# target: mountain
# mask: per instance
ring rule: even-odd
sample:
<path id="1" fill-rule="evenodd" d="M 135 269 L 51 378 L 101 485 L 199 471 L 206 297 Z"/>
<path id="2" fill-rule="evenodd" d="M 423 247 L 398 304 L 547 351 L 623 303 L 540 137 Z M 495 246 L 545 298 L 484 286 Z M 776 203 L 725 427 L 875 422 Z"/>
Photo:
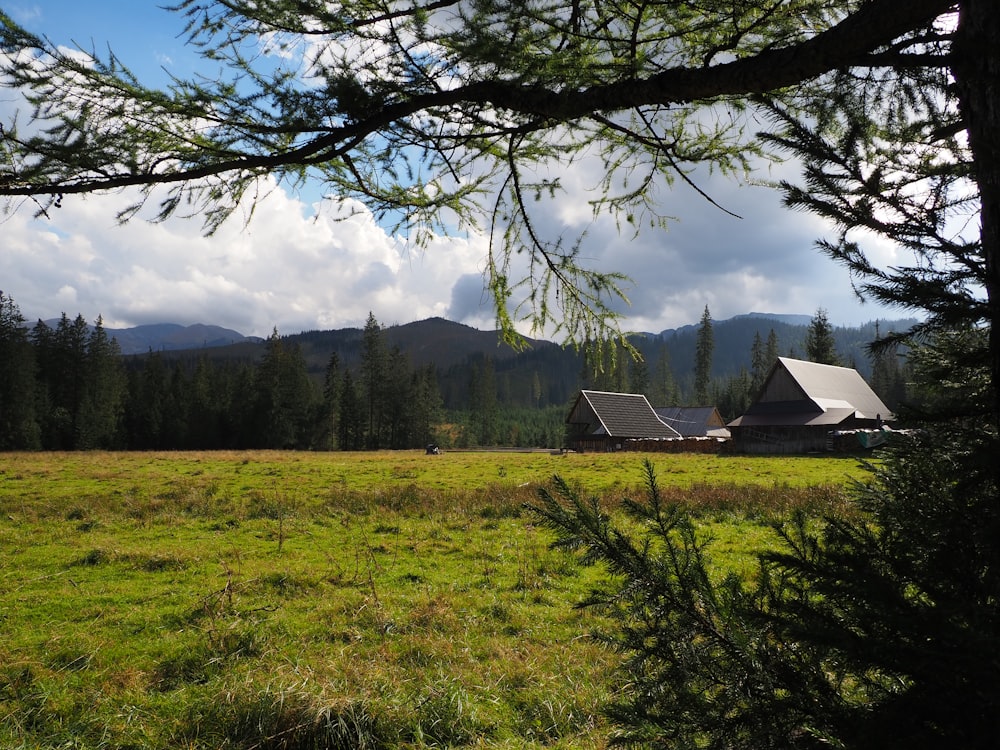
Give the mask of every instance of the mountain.
<path id="1" fill-rule="evenodd" d="M 740 321 L 750 321 L 755 323 L 761 320 L 775 322 L 785 326 L 808 326 L 812 318 L 808 315 L 752 312 L 735 316 L 723 321 L 718 321 L 719 324 Z M 660 332 L 659 337 L 668 338 L 680 333 L 697 332 L 698 324 L 691 324 L 675 329 L 667 329 Z M 712 321 L 714 326 L 717 321 Z"/>
<path id="2" fill-rule="evenodd" d="M 197 324 L 186 326 L 174 324 L 153 324 L 128 329 L 108 330 L 109 335 L 115 338 L 124 353 L 142 353 L 150 350 L 157 351 L 198 349 L 223 346 L 245 342 L 259 343 L 263 340 L 258 337 L 248 337 L 236 331 L 212 325 Z"/>
<path id="3" fill-rule="evenodd" d="M 527 340 L 528 348 L 518 351 L 503 343 L 498 331 L 477 329 L 439 317 L 383 328 L 388 346 L 408 354 L 412 367 L 434 366 L 445 406 L 466 409 L 469 385 L 474 371 L 481 369 L 487 356 L 492 360 L 499 402 L 520 406 L 565 405 L 584 384 L 585 367 L 580 352 L 545 340 Z M 713 322 L 714 343 L 712 377 L 724 380 L 750 368 L 751 346 L 756 333 L 765 343 L 772 329 L 777 337 L 779 356 L 803 357 L 810 316 L 751 313 Z M 139 352 L 160 351 L 167 357 L 193 362 L 203 357 L 218 361 L 254 361 L 264 353 L 263 341 L 214 327 L 142 326 L 161 330 L 155 346 L 147 338 Z M 299 346 L 311 375 L 320 382 L 332 355 L 336 353 L 341 367 L 355 369 L 360 362 L 364 332 L 359 327 L 324 331 L 309 331 L 281 337 L 285 343 Z M 683 395 L 692 392 L 697 324 L 655 333 L 638 334 L 631 339 L 652 369 L 665 353 Z M 832 329 L 838 351 L 844 362 L 868 378 L 871 367 L 866 345 L 888 332 L 908 329 L 916 320 L 896 320 Z M 187 350 L 174 345 L 185 337 L 195 342 Z"/>
<path id="4" fill-rule="evenodd" d="M 263 341 L 260 337 L 248 337 L 236 331 L 213 325 L 197 324 L 186 326 L 169 323 L 160 323 L 121 329 L 105 328 L 107 335 L 117 341 L 122 353 L 126 355 L 143 354 L 152 351 L 176 351 L 219 347 L 244 342 L 259 343 Z M 59 319 L 43 321 L 53 330 L 59 323 Z M 93 326 L 88 324 L 88 329 L 92 330 Z"/>

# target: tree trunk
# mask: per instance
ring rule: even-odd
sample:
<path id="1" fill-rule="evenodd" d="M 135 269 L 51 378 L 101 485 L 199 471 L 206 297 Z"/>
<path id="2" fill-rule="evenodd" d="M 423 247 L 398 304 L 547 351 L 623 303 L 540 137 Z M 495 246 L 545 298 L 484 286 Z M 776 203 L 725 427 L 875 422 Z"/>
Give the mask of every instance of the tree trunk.
<path id="1" fill-rule="evenodd" d="M 993 392 L 993 425 L 1000 428 L 1000 332 L 997 325 L 1000 320 L 1000 15 L 997 11 L 996 0 L 965 0 L 961 6 L 953 72 L 958 83 L 962 110 L 974 159 L 974 170 L 981 197 L 981 239 L 984 258 L 990 329 L 990 361 Z"/>

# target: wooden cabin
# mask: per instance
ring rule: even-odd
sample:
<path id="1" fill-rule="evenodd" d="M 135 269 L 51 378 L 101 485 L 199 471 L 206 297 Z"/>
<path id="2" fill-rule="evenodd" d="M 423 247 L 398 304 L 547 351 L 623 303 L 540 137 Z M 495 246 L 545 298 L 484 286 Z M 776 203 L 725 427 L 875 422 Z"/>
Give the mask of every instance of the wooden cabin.
<path id="1" fill-rule="evenodd" d="M 627 439 L 657 439 L 680 438 L 680 434 L 659 418 L 644 395 L 586 390 L 581 390 L 567 418 L 567 445 L 572 450 L 609 452 L 622 449 Z"/>
<path id="2" fill-rule="evenodd" d="M 729 423 L 734 450 L 746 453 L 804 453 L 827 451 L 831 434 L 837 431 L 881 428 L 894 420 L 894 416 L 855 369 L 779 357 L 768 374 L 757 398 L 744 415 Z"/>

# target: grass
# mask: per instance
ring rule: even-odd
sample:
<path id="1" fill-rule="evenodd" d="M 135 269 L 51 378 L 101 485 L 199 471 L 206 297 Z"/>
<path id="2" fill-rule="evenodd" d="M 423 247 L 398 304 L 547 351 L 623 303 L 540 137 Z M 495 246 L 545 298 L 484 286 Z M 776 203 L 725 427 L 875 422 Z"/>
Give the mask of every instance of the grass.
<path id="1" fill-rule="evenodd" d="M 456 453 L 299 454 L 276 453 L 0 454 L 0 746 L 7 748 L 250 748 L 603 747 L 608 730 L 599 708 L 614 688 L 615 657 L 586 638 L 602 621 L 599 613 L 573 607 L 602 574 L 549 547 L 550 536 L 520 509 L 554 473 L 613 502 L 638 490 L 643 456 Z M 653 457 L 664 491 L 697 509 L 723 565 L 742 569 L 767 539 L 766 522 L 796 507 L 839 510 L 844 479 L 861 474 L 854 462 L 840 459 L 758 459 L 686 455 Z"/>

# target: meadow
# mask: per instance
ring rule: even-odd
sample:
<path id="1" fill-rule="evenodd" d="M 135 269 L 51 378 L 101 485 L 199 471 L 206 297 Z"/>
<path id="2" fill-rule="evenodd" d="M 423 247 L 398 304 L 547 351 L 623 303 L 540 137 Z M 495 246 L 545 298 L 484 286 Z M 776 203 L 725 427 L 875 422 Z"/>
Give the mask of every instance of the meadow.
<path id="1" fill-rule="evenodd" d="M 616 689 L 616 658 L 588 637 L 608 624 L 599 612 L 575 606 L 605 574 L 549 547 L 552 537 L 523 506 L 557 474 L 613 509 L 622 497 L 641 495 L 645 455 L 451 452 L 297 453 L 286 452 L 118 453 L 0 454 L 0 746 L 7 748 L 430 748 L 601 748 L 610 732 L 599 708 Z M 775 541 L 769 524 L 798 507 L 815 514 L 850 512 L 844 487 L 865 472 L 853 458 L 684 455 L 649 455 L 666 495 L 692 508 L 719 567 L 753 572 L 753 553 Z"/>

